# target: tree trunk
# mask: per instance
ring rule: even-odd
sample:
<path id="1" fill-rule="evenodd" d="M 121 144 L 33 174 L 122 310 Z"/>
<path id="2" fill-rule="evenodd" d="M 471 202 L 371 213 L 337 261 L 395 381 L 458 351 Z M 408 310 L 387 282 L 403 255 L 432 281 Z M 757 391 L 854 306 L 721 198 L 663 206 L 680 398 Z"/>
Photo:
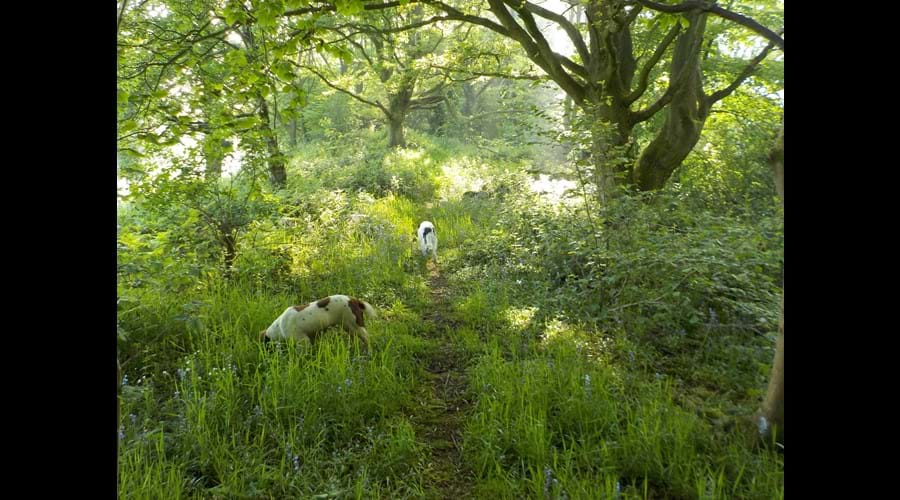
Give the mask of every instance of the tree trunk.
<path id="1" fill-rule="evenodd" d="M 389 123 L 389 147 L 406 147 L 403 126 L 411 102 L 415 82 L 404 79 L 396 93 L 389 96 L 389 103 L 387 116 Z"/>
<path id="2" fill-rule="evenodd" d="M 462 87 L 464 99 L 461 111 L 461 115 L 468 117 L 474 113 L 477 106 L 477 95 L 475 87 L 470 82 L 465 82 Z"/>
<path id="3" fill-rule="evenodd" d="M 291 121 L 289 129 L 289 134 L 290 144 L 292 148 L 296 148 L 297 144 L 298 119 L 295 116 Z"/>
<path id="4" fill-rule="evenodd" d="M 784 439 L 784 355 L 783 351 L 784 343 L 784 288 L 782 284 L 782 296 L 780 312 L 778 337 L 776 343 L 776 350 L 766 398 L 762 406 L 762 415 L 767 421 L 768 425 L 760 427 L 764 430 L 768 430 L 768 426 L 774 426 L 777 440 L 782 443 Z M 776 188 L 780 198 L 780 202 L 783 208 L 784 200 L 784 153 L 783 138 L 784 124 L 782 118 L 782 123 L 775 146 L 770 156 L 770 160 L 774 171 Z"/>
<path id="5" fill-rule="evenodd" d="M 586 100 L 581 106 L 590 123 L 590 147 L 589 151 L 590 161 L 593 168 L 593 180 L 598 190 L 598 198 L 601 204 L 605 204 L 618 195 L 620 186 L 626 183 L 630 178 L 629 168 L 631 163 L 625 147 L 629 142 L 633 128 L 628 121 L 623 118 L 627 111 L 626 107 L 605 104 L 601 102 L 590 102 Z"/>
<path id="6" fill-rule="evenodd" d="M 224 257 L 224 263 L 226 271 L 230 271 L 236 258 L 236 239 L 234 233 L 228 232 L 223 235 Z"/>
<path id="7" fill-rule="evenodd" d="M 305 143 L 309 142 L 310 138 L 309 137 L 309 132 L 306 126 L 304 118 L 302 112 L 298 118 L 300 130 L 300 134 L 301 140 Z"/>
<path id="8" fill-rule="evenodd" d="M 396 147 L 406 147 L 403 127 L 404 117 L 395 115 L 389 119 L 389 147 L 393 148 Z"/>
<path id="9" fill-rule="evenodd" d="M 648 191 L 662 188 L 671 175 L 691 151 L 698 141 L 709 110 L 703 95 L 700 65 L 700 54 L 706 22 L 706 14 L 696 12 L 686 13 L 691 25 L 677 40 L 673 55 L 670 72 L 670 80 L 680 83 L 679 89 L 673 94 L 672 100 L 667 110 L 664 125 L 659 133 L 640 155 L 633 172 L 633 182 L 639 190 Z"/>
<path id="10" fill-rule="evenodd" d="M 784 297 L 782 288 L 782 297 L 778 337 L 776 341 L 776 349 L 766 397 L 762 407 L 762 415 L 766 420 L 766 424 L 760 427 L 767 436 L 771 435 L 769 430 L 774 428 L 775 436 L 777 441 L 783 443 L 784 439 L 784 354 L 783 350 L 784 344 Z"/>
<path id="11" fill-rule="evenodd" d="M 281 153 L 277 143 L 277 139 L 271 126 L 269 115 L 268 106 L 264 97 L 260 93 L 257 96 L 257 103 L 259 107 L 259 116 L 262 121 L 261 128 L 263 133 L 268 155 L 267 163 L 270 183 L 276 188 L 283 188 L 286 184 L 286 173 L 284 157 Z"/>

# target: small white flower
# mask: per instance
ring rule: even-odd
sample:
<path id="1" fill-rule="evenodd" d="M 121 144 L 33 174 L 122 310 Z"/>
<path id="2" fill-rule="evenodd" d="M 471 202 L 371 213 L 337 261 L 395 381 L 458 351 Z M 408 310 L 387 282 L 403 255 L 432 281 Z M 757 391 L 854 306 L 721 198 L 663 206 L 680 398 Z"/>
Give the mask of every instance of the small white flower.
<path id="1" fill-rule="evenodd" d="M 764 416 L 760 416 L 760 417 L 757 423 L 758 427 L 758 430 L 759 434 L 765 434 L 769 427 L 768 421 L 767 420 Z"/>

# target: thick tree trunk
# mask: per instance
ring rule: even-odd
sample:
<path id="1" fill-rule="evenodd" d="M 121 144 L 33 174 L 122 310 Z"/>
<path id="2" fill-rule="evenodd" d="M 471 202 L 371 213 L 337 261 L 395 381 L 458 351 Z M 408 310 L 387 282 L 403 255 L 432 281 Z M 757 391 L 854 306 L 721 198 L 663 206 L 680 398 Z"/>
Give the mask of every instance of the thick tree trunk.
<path id="1" fill-rule="evenodd" d="M 761 428 L 768 434 L 774 428 L 776 439 L 783 444 L 784 437 L 784 311 L 783 288 L 778 337 L 776 343 L 776 349 L 766 397 L 762 407 L 762 415 L 766 420 L 766 425 Z"/>
<path id="2" fill-rule="evenodd" d="M 674 94 L 666 112 L 666 119 L 660 132 L 643 151 L 638 159 L 633 172 L 633 182 L 639 190 L 648 191 L 662 188 L 671 175 L 691 151 L 698 141 L 709 110 L 703 96 L 700 66 L 700 55 L 706 21 L 706 14 L 693 12 L 686 14 L 690 22 L 689 28 L 679 36 L 674 50 L 670 73 L 670 79 L 679 83 L 679 88 Z"/>
<path id="3" fill-rule="evenodd" d="M 623 118 L 627 111 L 626 107 L 618 106 L 614 103 L 610 105 L 599 103 L 586 103 L 582 105 L 584 112 L 590 119 L 591 127 L 590 160 L 593 167 L 593 180 L 598 190 L 599 201 L 603 204 L 616 197 L 620 190 L 620 186 L 629 182 L 631 173 L 629 169 L 633 159 L 624 147 L 629 143 L 632 132 L 632 125 Z"/>
<path id="4" fill-rule="evenodd" d="M 403 125 L 404 117 L 395 115 L 389 119 L 389 147 L 393 148 L 396 147 L 406 147 Z"/>
<path id="5" fill-rule="evenodd" d="M 782 285 L 782 297 L 779 322 L 779 332 L 776 344 L 776 350 L 766 398 L 762 406 L 762 415 L 769 425 L 763 427 L 766 431 L 769 426 L 774 426 L 776 430 L 776 439 L 783 444 L 784 436 L 784 355 L 783 351 L 784 343 L 784 288 Z M 775 146 L 770 156 L 770 160 L 774 171 L 776 187 L 783 207 L 784 199 L 784 151 L 783 138 L 784 124 L 782 118 L 782 123 Z"/>
<path id="6" fill-rule="evenodd" d="M 412 98 L 414 82 L 404 81 L 396 93 L 390 95 L 387 117 L 389 122 L 389 147 L 406 147 L 403 125 L 407 115 Z"/>

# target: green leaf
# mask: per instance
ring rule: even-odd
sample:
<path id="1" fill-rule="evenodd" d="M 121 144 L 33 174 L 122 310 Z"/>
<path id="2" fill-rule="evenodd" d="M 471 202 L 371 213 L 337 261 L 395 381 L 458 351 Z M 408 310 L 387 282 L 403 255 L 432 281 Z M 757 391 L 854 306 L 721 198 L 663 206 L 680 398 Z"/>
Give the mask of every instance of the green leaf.
<path id="1" fill-rule="evenodd" d="M 259 121 L 257 117 L 244 117 L 235 121 L 234 126 L 235 128 L 244 129 L 249 129 L 257 125 Z"/>
<path id="2" fill-rule="evenodd" d="M 233 26 L 237 22 L 245 20 L 245 14 L 239 1 L 230 1 L 225 7 L 223 12 L 226 22 L 229 26 Z"/>
<path id="3" fill-rule="evenodd" d="M 348 50 L 345 49 L 341 51 L 340 57 L 345 64 L 348 65 L 353 62 L 353 53 Z"/>
<path id="4" fill-rule="evenodd" d="M 257 13 L 257 22 L 258 26 L 263 27 L 273 27 L 275 24 L 275 17 L 271 15 L 270 11 L 262 10 Z"/>
<path id="5" fill-rule="evenodd" d="M 123 232 L 119 237 L 119 241 L 124 245 L 129 248 L 134 249 L 139 248 L 143 243 L 140 235 L 135 233 L 127 232 Z"/>
<path id="6" fill-rule="evenodd" d="M 244 68 L 248 63 L 245 53 L 241 50 L 227 52 L 224 58 L 225 59 L 225 63 L 233 69 Z"/>
<path id="7" fill-rule="evenodd" d="M 285 0 L 285 6 L 289 9 L 296 9 L 308 6 L 310 2 L 307 0 Z"/>
<path id="8" fill-rule="evenodd" d="M 307 102 L 307 95 L 306 91 L 302 89 L 298 89 L 295 93 L 291 102 L 291 105 L 295 107 L 302 107 L 306 106 Z"/>
<path id="9" fill-rule="evenodd" d="M 336 0 L 336 7 L 339 14 L 348 16 L 356 14 L 362 11 L 364 7 L 362 1 L 358 0 Z"/>
<path id="10" fill-rule="evenodd" d="M 286 81 L 290 81 L 293 79 L 294 75 L 292 68 L 290 64 L 284 61 L 277 61 L 273 68 L 273 72 L 281 79 Z"/>
<path id="11" fill-rule="evenodd" d="M 256 10 L 257 24 L 262 28 L 275 27 L 277 19 L 284 11 L 284 6 L 281 0 L 269 0 L 259 5 L 259 6 Z"/>
<path id="12" fill-rule="evenodd" d="M 133 120 L 128 120 L 123 122 L 119 128 L 119 133 L 124 134 L 128 132 L 137 128 L 137 123 Z"/>

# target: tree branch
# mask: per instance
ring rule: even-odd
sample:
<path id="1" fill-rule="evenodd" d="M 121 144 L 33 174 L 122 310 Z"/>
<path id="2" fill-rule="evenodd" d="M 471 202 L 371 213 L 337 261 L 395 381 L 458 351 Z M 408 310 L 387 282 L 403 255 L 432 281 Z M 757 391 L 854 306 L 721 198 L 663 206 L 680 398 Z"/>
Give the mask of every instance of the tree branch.
<path id="1" fill-rule="evenodd" d="M 734 92 L 756 69 L 776 44 L 773 42 L 767 45 L 744 69 L 732 83 L 726 87 L 715 92 L 708 96 L 703 97 L 704 103 L 707 107 L 711 107 L 715 103 Z"/>
<path id="2" fill-rule="evenodd" d="M 116 34 L 117 40 L 120 30 L 120 28 L 124 12 L 125 11 L 128 0 L 123 0 L 122 5 L 117 18 L 117 27 Z"/>
<path id="3" fill-rule="evenodd" d="M 580 33 L 575 26 L 570 23 L 564 16 L 555 13 L 537 5 L 528 2 L 524 2 L 524 8 L 528 11 L 553 22 L 557 23 L 567 34 L 570 39 L 573 43 L 582 61 L 587 61 L 590 56 L 588 50 Z"/>
<path id="4" fill-rule="evenodd" d="M 636 124 L 647 120 L 650 118 L 671 102 L 677 87 L 670 83 L 670 85 L 662 96 L 655 102 L 642 110 L 634 112 L 630 114 L 629 122 L 632 124 Z"/>
<path id="5" fill-rule="evenodd" d="M 337 9 L 336 5 L 332 2 L 327 2 L 326 4 L 314 7 L 307 7 L 285 11 L 282 16 L 288 17 L 321 12 L 335 12 Z M 410 3 L 418 3 L 418 0 L 409 0 L 407 1 L 375 2 L 364 4 L 364 10 L 373 11 L 392 8 Z"/>
<path id="6" fill-rule="evenodd" d="M 356 94 L 333 84 L 323 75 L 310 66 L 300 66 L 315 74 L 320 80 L 328 86 L 340 92 L 344 93 L 361 102 L 370 106 L 380 109 L 386 116 L 390 118 L 391 114 L 385 106 L 376 101 L 375 102 L 367 100 Z"/>
<path id="7" fill-rule="evenodd" d="M 680 23 L 675 23 L 672 28 L 661 43 L 659 44 L 651 57 L 644 66 L 639 76 L 638 87 L 625 98 L 625 104 L 630 105 L 643 95 L 648 86 L 649 76 L 652 70 L 662 57 L 670 44 L 676 37 L 680 31 L 681 27 Z"/>
<path id="8" fill-rule="evenodd" d="M 515 39 L 507 29 L 502 25 L 494 22 L 488 19 L 477 16 L 466 14 L 456 9 L 451 6 L 439 1 L 424 0 L 424 2 L 437 8 L 445 12 L 448 16 L 449 20 L 453 20 L 462 21 L 482 26 L 498 33 L 504 36 Z"/>
<path id="9" fill-rule="evenodd" d="M 748 17 L 723 8 L 713 2 L 709 2 L 702 0 L 686 0 L 678 5 L 669 5 L 660 3 L 650 0 L 629 0 L 625 3 L 633 4 L 637 3 L 656 11 L 670 13 L 677 13 L 698 10 L 711 13 L 723 18 L 734 22 L 750 29 L 760 35 L 766 38 L 776 45 L 783 51 L 784 49 L 784 39 L 776 33 Z"/>
<path id="10" fill-rule="evenodd" d="M 508 31 L 508 36 L 519 42 L 526 50 L 528 57 L 540 67 L 568 94 L 577 102 L 581 102 L 584 97 L 584 88 L 562 69 L 561 65 L 565 63 L 567 67 L 576 66 L 574 62 L 568 62 L 558 59 L 556 54 L 551 51 L 547 43 L 535 25 L 533 16 L 525 10 L 516 10 L 526 23 L 531 25 L 529 32 L 522 28 L 512 17 L 502 0 L 489 0 L 490 9 Z M 535 38 L 528 32 L 537 33 Z"/>
<path id="11" fill-rule="evenodd" d="M 523 80 L 538 81 L 545 80 L 548 76 L 530 75 L 514 75 L 505 73 L 493 72 L 482 72 L 436 65 L 430 65 L 430 67 L 444 71 L 464 73 L 469 75 L 473 75 L 474 78 L 456 79 L 449 77 L 453 81 L 467 81 L 481 76 L 501 78 L 513 80 Z"/>

